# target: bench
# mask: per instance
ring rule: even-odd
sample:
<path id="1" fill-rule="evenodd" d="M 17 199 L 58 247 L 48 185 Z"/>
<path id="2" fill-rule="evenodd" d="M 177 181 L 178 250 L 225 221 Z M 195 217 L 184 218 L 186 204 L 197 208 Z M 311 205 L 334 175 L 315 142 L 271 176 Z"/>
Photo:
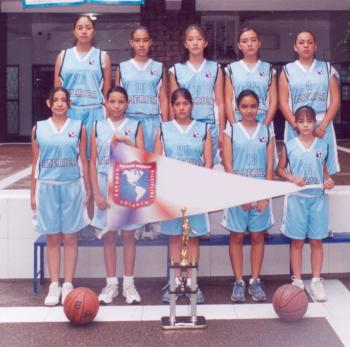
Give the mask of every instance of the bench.
<path id="1" fill-rule="evenodd" d="M 34 244 L 34 265 L 33 288 L 34 295 L 37 295 L 39 291 L 38 282 L 42 285 L 44 284 L 44 253 L 46 245 L 46 237 L 43 235 L 38 237 Z M 200 238 L 200 246 L 227 246 L 229 242 L 229 233 L 225 234 L 213 234 L 208 238 Z M 158 239 L 152 240 L 136 240 L 136 246 L 168 246 L 168 236 L 164 235 L 159 235 Z M 290 239 L 282 234 L 269 234 L 269 238 L 265 239 L 265 245 L 284 245 L 290 243 Z M 336 233 L 323 240 L 326 243 L 350 243 L 350 232 L 345 232 L 343 233 Z M 103 240 L 95 239 L 97 240 L 78 240 L 78 247 L 103 247 Z M 245 237 L 244 242 L 245 245 L 250 245 L 250 237 Z M 122 242 L 121 238 L 117 238 L 117 246 L 121 246 Z"/>

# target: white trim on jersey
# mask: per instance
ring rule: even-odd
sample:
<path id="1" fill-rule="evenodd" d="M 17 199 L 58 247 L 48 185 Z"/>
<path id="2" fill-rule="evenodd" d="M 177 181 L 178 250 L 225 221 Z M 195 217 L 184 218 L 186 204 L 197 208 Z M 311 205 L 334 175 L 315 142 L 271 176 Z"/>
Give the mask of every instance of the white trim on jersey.
<path id="1" fill-rule="evenodd" d="M 301 63 L 299 60 L 296 60 L 296 64 L 302 71 L 307 72 L 312 72 L 316 63 L 316 59 L 314 59 L 310 67 L 307 70 L 307 67 L 302 64 Z"/>
<path id="2" fill-rule="evenodd" d="M 251 69 L 243 60 L 240 60 L 239 62 L 242 66 L 247 72 L 255 72 L 256 70 L 259 66 L 261 62 L 260 58 Z"/>
<path id="3" fill-rule="evenodd" d="M 187 59 L 186 65 L 187 64 L 190 69 L 195 73 L 200 73 L 203 69 L 207 61 L 205 58 L 197 70 Z"/>
<path id="4" fill-rule="evenodd" d="M 185 128 L 184 128 L 174 119 L 173 118 L 173 122 L 176 128 L 177 128 L 179 132 L 184 134 L 188 133 L 193 126 L 194 126 L 195 122 L 195 120 L 194 120 Z"/>
<path id="5" fill-rule="evenodd" d="M 308 152 L 312 151 L 312 150 L 314 147 L 317 141 L 317 138 L 314 138 L 314 140 L 312 144 L 309 148 L 306 148 L 302 143 L 298 137 L 296 139 L 297 146 L 298 145 L 302 151 L 303 152 Z"/>
<path id="6" fill-rule="evenodd" d="M 53 132 L 58 134 L 63 132 L 68 125 L 70 121 L 70 117 L 69 119 L 68 116 L 63 126 L 59 129 L 56 127 L 52 119 L 52 117 L 51 116 L 48 120 L 48 122 L 53 131 Z"/>
<path id="7" fill-rule="evenodd" d="M 82 58 L 79 53 L 75 45 L 73 48 L 73 50 L 74 54 L 77 60 L 81 62 L 83 62 L 87 60 L 92 53 L 92 52 L 94 49 L 94 47 L 92 46 L 85 56 Z"/>
<path id="8" fill-rule="evenodd" d="M 258 122 L 253 134 L 251 135 L 250 135 L 242 124 L 243 123 L 239 122 L 238 125 L 241 129 L 244 135 L 249 139 L 255 139 L 259 130 L 260 130 L 261 123 Z"/>
<path id="9" fill-rule="evenodd" d="M 145 71 L 149 65 L 150 65 L 153 60 L 152 59 L 148 59 L 148 61 L 144 64 L 140 64 L 133 58 L 131 59 L 130 60 L 130 61 L 134 66 L 137 70 L 141 71 Z"/>

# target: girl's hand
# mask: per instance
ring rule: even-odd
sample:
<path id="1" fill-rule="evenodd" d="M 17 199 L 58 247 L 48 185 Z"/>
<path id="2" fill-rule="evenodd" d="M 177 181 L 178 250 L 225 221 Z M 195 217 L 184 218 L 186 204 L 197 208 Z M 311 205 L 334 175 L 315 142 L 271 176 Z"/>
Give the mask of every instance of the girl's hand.
<path id="1" fill-rule="evenodd" d="M 36 201 L 35 196 L 31 196 L 31 208 L 34 213 L 37 209 Z"/>
<path id="2" fill-rule="evenodd" d="M 251 203 L 245 203 L 247 204 L 242 204 L 241 206 L 244 211 L 248 212 L 254 208 L 255 206 Z"/>
<path id="3" fill-rule="evenodd" d="M 111 140 L 113 144 L 113 142 L 125 142 L 126 138 L 126 137 L 120 134 L 115 134 L 112 138 Z"/>
<path id="4" fill-rule="evenodd" d="M 108 203 L 106 198 L 104 198 L 100 193 L 96 198 L 95 200 L 96 204 L 98 207 L 98 208 L 103 210 L 110 207 L 110 205 Z"/>
<path id="5" fill-rule="evenodd" d="M 334 180 L 330 177 L 324 182 L 323 187 L 325 189 L 332 189 L 335 185 L 335 184 Z"/>
<path id="6" fill-rule="evenodd" d="M 325 134 L 325 130 L 324 130 L 319 127 L 317 127 L 314 131 L 314 136 L 319 138 L 323 138 L 323 137 Z"/>
<path id="7" fill-rule="evenodd" d="M 291 176 L 289 180 L 293 183 L 301 187 L 303 187 L 305 184 L 304 179 L 301 177 L 295 176 Z"/>
<path id="8" fill-rule="evenodd" d="M 266 209 L 269 204 L 269 199 L 265 199 L 257 201 L 256 206 L 256 208 L 258 212 L 262 212 Z"/>

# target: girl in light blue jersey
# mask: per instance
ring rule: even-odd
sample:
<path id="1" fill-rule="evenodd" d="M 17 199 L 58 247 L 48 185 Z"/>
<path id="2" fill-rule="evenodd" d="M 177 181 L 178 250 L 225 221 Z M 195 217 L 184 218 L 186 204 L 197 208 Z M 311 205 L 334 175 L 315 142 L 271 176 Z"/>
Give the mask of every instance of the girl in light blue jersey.
<path id="1" fill-rule="evenodd" d="M 155 144 L 154 152 L 158 154 L 163 154 L 168 157 L 187 162 L 194 165 L 203 166 L 208 168 L 212 168 L 212 148 L 210 131 L 206 123 L 199 122 L 191 118 L 191 112 L 193 104 L 190 92 L 184 88 L 180 88 L 173 92 L 171 99 L 171 103 L 175 117 L 173 120 L 163 123 L 158 131 Z M 199 241 L 198 237 L 209 233 L 209 228 L 207 214 L 201 214 L 188 217 L 191 228 L 196 232 L 191 232 L 188 247 L 188 256 L 191 261 L 197 262 L 199 257 Z M 179 262 L 181 249 L 181 236 L 183 219 L 178 219 L 166 221 L 161 223 L 161 233 L 169 235 L 169 255 L 171 260 L 175 262 Z M 201 303 L 205 301 L 202 293 L 198 288 L 197 297 L 197 302 Z M 170 302 L 169 291 L 166 291 L 162 297 L 163 302 Z M 175 282 L 180 285 L 180 280 L 178 277 Z M 187 286 L 192 286 L 187 278 Z M 181 275 L 178 272 L 177 276 Z"/>
<path id="2" fill-rule="evenodd" d="M 143 130 L 138 120 L 125 118 L 125 111 L 128 105 L 128 96 L 124 88 L 118 86 L 110 89 L 107 94 L 106 105 L 108 115 L 107 119 L 95 123 L 94 129 L 91 139 L 91 149 L 90 174 L 93 194 L 95 201 L 95 213 L 91 224 L 98 229 L 103 230 L 107 227 L 108 189 L 108 175 L 110 156 L 110 146 L 113 141 L 118 141 L 144 150 Z M 124 261 L 123 294 L 128 304 L 141 301 L 140 296 L 135 287 L 134 282 L 134 268 L 136 251 L 135 242 L 135 230 L 141 225 L 130 225 L 119 228 L 122 230 Z M 106 285 L 99 296 L 99 301 L 108 304 L 112 302 L 114 297 L 118 296 L 118 281 L 116 273 L 116 246 L 117 230 L 109 230 L 104 236 L 104 255 L 107 278 Z"/>
<path id="3" fill-rule="evenodd" d="M 328 236 L 328 196 L 324 194 L 324 189 L 330 189 L 334 187 L 334 182 L 327 172 L 326 161 L 328 154 L 328 147 L 326 143 L 314 134 L 317 124 L 315 111 L 307 106 L 303 106 L 295 111 L 295 119 L 298 135 L 287 142 L 282 150 L 277 172 L 279 176 L 299 186 L 318 185 L 297 193 L 288 195 L 285 199 L 283 218 L 281 231 L 291 239 L 290 258 L 293 275 L 293 284 L 304 290 L 304 285 L 301 277 L 302 265 L 302 251 L 305 239 L 309 238 L 311 250 L 311 267 L 312 271 L 311 292 L 316 301 L 326 301 L 327 297 L 320 277 L 323 259 L 323 249 L 322 240 Z"/>
<path id="4" fill-rule="evenodd" d="M 206 33 L 199 25 L 190 25 L 185 29 L 183 40 L 183 44 L 186 50 L 186 55 L 183 62 L 177 63 L 169 70 L 170 74 L 170 91 L 171 95 L 178 87 L 189 89 L 193 100 L 192 118 L 198 121 L 203 122 L 208 124 L 210 129 L 213 141 L 213 145 L 214 163 L 217 164 L 220 160 L 217 148 L 221 148 L 222 139 L 226 121 L 225 119 L 223 93 L 223 76 L 220 65 L 216 62 L 205 59 L 205 50 L 208 44 Z"/>
<path id="5" fill-rule="evenodd" d="M 236 174 L 257 179 L 264 179 L 273 180 L 273 156 L 274 149 L 273 144 L 270 140 L 268 128 L 264 124 L 257 121 L 259 98 L 253 90 L 244 90 L 238 95 L 237 104 L 242 120 L 232 124 L 228 124 L 225 133 L 223 148 L 223 159 L 225 171 L 229 173 Z M 264 254 L 264 231 L 271 227 L 273 223 L 271 204 L 269 198 L 225 210 L 222 225 L 230 231 L 229 246 L 229 252 L 233 271 L 235 278 L 231 298 L 235 302 L 245 302 L 245 283 L 243 279 L 243 243 L 246 230 L 250 232 L 251 242 L 251 278 L 249 282 L 249 293 L 254 301 L 265 301 L 266 297 L 259 278 Z"/>
<path id="6" fill-rule="evenodd" d="M 45 305 L 54 306 L 60 302 L 60 296 L 62 305 L 66 297 L 73 288 L 72 282 L 76 267 L 78 250 L 77 245 L 77 232 L 88 224 L 88 219 L 85 212 L 85 204 L 91 194 L 88 176 L 88 166 L 86 156 L 86 131 L 80 120 L 67 119 L 67 112 L 70 104 L 69 93 L 64 88 L 58 87 L 51 92 L 46 105 L 51 109 L 52 115 L 49 119 L 37 122 L 32 131 L 32 149 L 33 155 L 31 185 L 31 207 L 34 213 L 34 226 L 36 231 L 47 236 L 47 254 L 48 266 L 51 282 L 48 294 L 45 299 Z M 64 246 L 64 282 L 62 288 L 59 283 L 61 256 L 61 245 L 62 241 Z"/>
<path id="7" fill-rule="evenodd" d="M 313 108 L 316 113 L 316 119 L 317 125 L 315 131 L 315 136 L 322 139 L 328 144 L 329 148 L 327 162 L 327 170 L 331 175 L 340 171 L 337 152 L 337 147 L 333 121 L 340 106 L 340 102 L 339 77 L 337 71 L 327 62 L 315 59 L 315 53 L 317 49 L 316 39 L 313 33 L 304 30 L 297 35 L 294 45 L 294 50 L 298 56 L 297 60 L 284 66 L 279 79 L 279 94 L 280 108 L 286 120 L 284 141 L 286 142 L 292 138 L 297 136 L 297 126 L 295 118 L 295 111 L 302 106 L 308 106 Z"/>
<path id="8" fill-rule="evenodd" d="M 105 119 L 104 105 L 104 97 L 111 85 L 111 64 L 110 59 L 107 53 L 92 46 L 95 35 L 95 23 L 88 15 L 82 15 L 75 20 L 73 28 L 73 33 L 76 40 L 75 47 L 61 51 L 56 60 L 55 69 L 55 86 L 62 86 L 70 92 L 72 104 L 67 115 L 71 118 L 81 120 L 86 127 L 88 139 L 88 159 L 90 156 L 90 137 L 92 127 L 95 121 Z"/>
<path id="9" fill-rule="evenodd" d="M 143 128 L 145 141 L 145 150 L 151 152 L 153 149 L 156 133 L 160 120 L 164 121 L 168 120 L 168 103 L 166 91 L 166 73 L 162 63 L 155 61 L 149 57 L 152 41 L 149 31 L 146 27 L 139 27 L 132 32 L 130 42 L 134 55 L 132 59 L 122 62 L 117 69 L 115 81 L 117 85 L 121 85 L 126 89 L 129 99 L 129 103 L 126 112 L 126 117 L 132 119 L 140 121 Z"/>

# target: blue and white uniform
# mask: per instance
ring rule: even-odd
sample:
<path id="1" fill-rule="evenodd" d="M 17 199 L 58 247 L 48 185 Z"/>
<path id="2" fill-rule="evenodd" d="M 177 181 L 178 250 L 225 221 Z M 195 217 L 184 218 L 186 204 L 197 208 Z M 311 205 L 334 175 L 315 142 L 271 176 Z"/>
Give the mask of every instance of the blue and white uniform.
<path id="1" fill-rule="evenodd" d="M 267 148 L 269 141 L 269 132 L 266 126 L 259 121 L 254 131 L 251 135 L 241 122 L 237 122 L 232 125 L 228 124 L 224 133 L 231 138 L 233 152 L 232 155 L 233 159 L 232 166 L 235 174 L 258 179 L 266 179 L 267 157 Z M 222 225 L 232 232 L 244 232 L 248 230 L 252 232 L 260 232 L 272 227 L 273 221 L 271 203 L 261 213 L 255 208 L 249 211 L 244 211 L 241 206 L 233 207 L 225 210 Z"/>
<path id="2" fill-rule="evenodd" d="M 163 146 L 164 154 L 167 157 L 183 161 L 199 166 L 204 166 L 203 155 L 204 142 L 205 142 L 207 135 L 207 124 L 193 120 L 186 128 L 182 128 L 174 119 L 172 121 L 161 123 L 161 138 Z M 189 236 L 194 237 L 203 235 L 209 233 L 209 223 L 207 214 L 200 214 L 196 215 L 188 216 L 191 228 L 197 233 L 190 233 Z M 169 235 L 180 235 L 182 232 L 182 218 L 161 222 L 161 233 Z"/>
<path id="3" fill-rule="evenodd" d="M 84 200 L 85 192 L 81 176 L 82 172 L 79 154 L 79 146 L 82 127 L 81 121 L 68 119 L 60 130 L 56 128 L 51 118 L 36 123 L 35 140 L 39 147 L 39 155 L 36 170 L 35 178 L 37 179 L 36 190 L 36 199 L 37 209 L 33 218 L 35 230 L 42 234 L 73 233 L 78 231 L 89 224 L 88 218 L 85 211 Z"/>
<path id="4" fill-rule="evenodd" d="M 339 78 L 337 71 L 327 62 L 314 59 L 309 71 L 298 61 L 287 64 L 283 68 L 288 83 L 289 91 L 289 104 L 290 108 L 294 114 L 297 109 L 302 106 L 307 106 L 312 107 L 315 111 L 318 126 L 323 120 L 329 106 L 330 92 L 330 80 L 334 77 Z M 330 175 L 340 171 L 339 161 L 338 160 L 336 139 L 333 122 L 330 122 L 325 131 L 323 139 L 329 146 L 327 162 L 327 169 Z M 298 134 L 292 129 L 287 121 L 285 127 L 284 141 L 287 142 Z"/>
<path id="5" fill-rule="evenodd" d="M 61 52 L 61 68 L 59 73 L 63 87 L 69 91 L 72 103 L 71 107 L 68 111 L 68 116 L 73 119 L 81 120 L 86 127 L 88 139 L 88 159 L 90 151 L 90 140 L 91 132 L 94 122 L 105 118 L 105 113 L 103 105 L 104 101 L 102 90 L 104 79 L 103 75 L 104 59 L 106 53 L 97 48 L 93 47 L 84 55 L 76 50 L 76 46 Z"/>
<path id="6" fill-rule="evenodd" d="M 285 235 L 293 239 L 298 239 L 302 240 L 308 237 L 312 239 L 322 239 L 328 236 L 328 228 L 329 224 L 328 215 L 328 197 L 322 188 L 310 188 L 297 193 L 287 195 L 285 199 L 282 225 L 281 230 Z M 323 167 L 326 162 L 328 153 L 328 145 L 322 140 L 316 137 L 310 148 L 306 149 L 300 141 L 298 137 L 296 137 L 287 142 L 285 147 L 286 151 L 289 171 L 294 176 L 302 177 L 307 185 L 322 185 L 324 181 Z"/>
<path id="7" fill-rule="evenodd" d="M 162 82 L 163 64 L 154 60 L 150 59 L 142 66 L 133 59 L 120 63 L 120 83 L 126 90 L 128 95 L 129 101 L 128 107 L 125 113 L 128 118 L 141 122 L 144 134 L 145 144 L 145 150 L 151 152 L 153 149 L 156 133 L 160 120 L 160 112 L 158 95 Z"/>
<path id="8" fill-rule="evenodd" d="M 214 95 L 214 90 L 219 70 L 219 64 L 216 62 L 204 59 L 200 67 L 197 69 L 188 61 L 184 63 L 177 63 L 169 70 L 174 76 L 179 87 L 185 88 L 190 91 L 193 101 L 193 107 L 191 117 L 198 121 L 208 123 L 213 141 L 213 146 L 214 164 L 218 163 L 220 160 L 218 156 L 218 121 L 216 121 Z"/>
<path id="9" fill-rule="evenodd" d="M 139 123 L 138 121 L 132 119 L 124 118 L 120 123 L 115 125 L 110 118 L 95 123 L 95 132 L 97 148 L 97 154 L 96 163 L 98 183 L 100 192 L 107 200 L 108 194 L 108 173 L 110 161 L 110 148 L 112 137 L 116 134 L 120 134 L 128 137 L 133 144 L 135 144 Z M 91 225 L 100 229 L 105 229 L 107 226 L 107 209 L 99 209 L 95 203 L 94 216 Z M 132 225 L 124 226 L 119 229 L 123 230 L 134 230 L 142 226 L 134 224 Z"/>

